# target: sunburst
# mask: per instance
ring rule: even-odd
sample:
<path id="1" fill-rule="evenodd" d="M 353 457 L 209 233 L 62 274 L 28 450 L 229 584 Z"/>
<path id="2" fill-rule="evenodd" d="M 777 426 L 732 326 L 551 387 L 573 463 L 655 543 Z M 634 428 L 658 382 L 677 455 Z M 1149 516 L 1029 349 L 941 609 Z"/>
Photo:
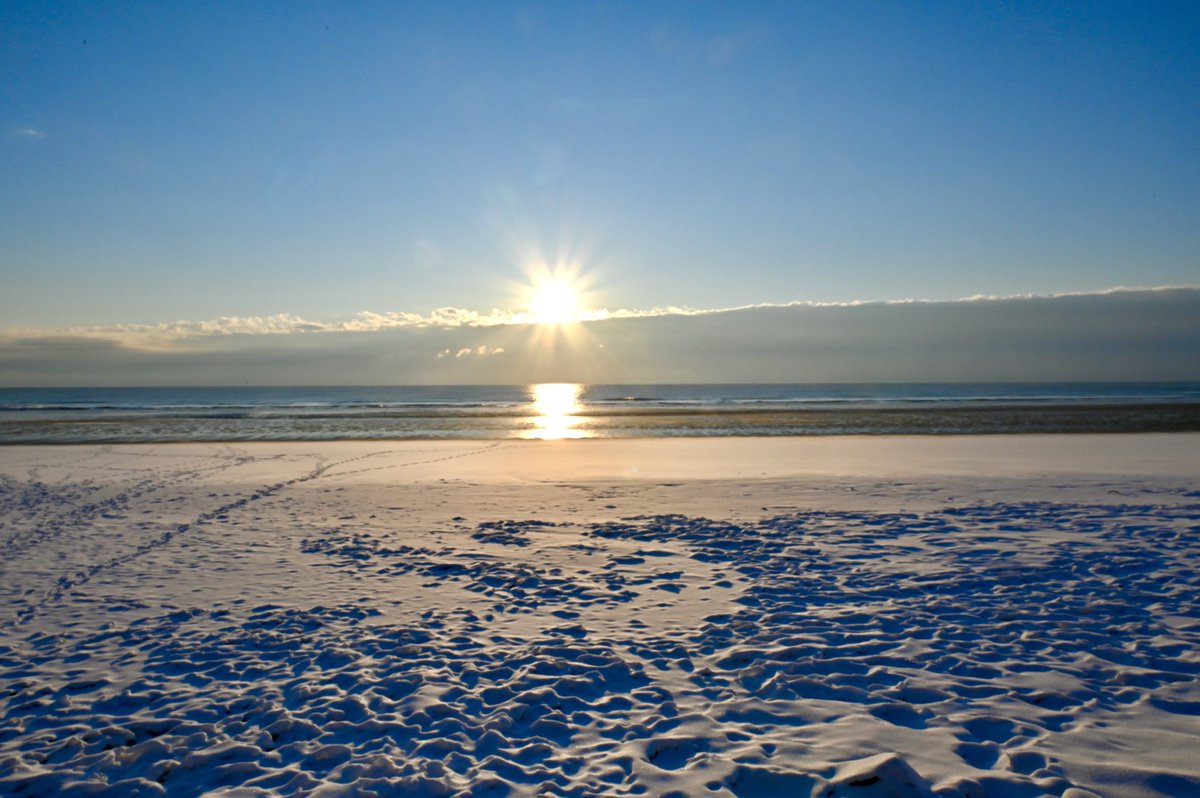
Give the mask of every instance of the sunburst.
<path id="1" fill-rule="evenodd" d="M 582 310 L 577 290 L 571 281 L 561 277 L 545 279 L 533 286 L 528 304 L 529 317 L 532 322 L 539 324 L 562 324 L 579 320 Z"/>

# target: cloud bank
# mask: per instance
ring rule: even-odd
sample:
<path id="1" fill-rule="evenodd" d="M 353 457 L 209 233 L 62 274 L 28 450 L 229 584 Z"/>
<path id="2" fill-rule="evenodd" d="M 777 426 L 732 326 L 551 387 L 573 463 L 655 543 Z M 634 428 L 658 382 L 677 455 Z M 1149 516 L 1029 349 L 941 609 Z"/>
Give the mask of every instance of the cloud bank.
<path id="1" fill-rule="evenodd" d="M 446 307 L 425 315 L 401 312 L 365 313 L 337 322 L 319 322 L 288 315 L 149 325 L 121 325 L 49 331 L 17 330 L 0 335 L 0 386 L 235 384 L 512 384 L 554 381 L 624 383 L 685 382 L 813 382 L 1047 380 L 1200 380 L 1200 288 L 1115 289 L 1088 294 L 826 304 L 794 303 L 722 309 L 659 308 L 650 310 L 593 311 L 579 323 L 556 328 L 531 324 L 523 314 L 494 310 L 490 314 Z"/>
<path id="2" fill-rule="evenodd" d="M 225 316 L 210 320 L 196 321 L 183 320 L 151 324 L 134 323 L 69 327 L 45 330 L 31 329 L 12 329 L 0 332 L 0 339 L 37 338 L 102 338 L 120 341 L 129 346 L 163 347 L 176 340 L 209 336 L 279 335 L 311 333 L 363 332 L 410 328 L 488 327 L 506 325 L 526 325 L 536 323 L 528 312 L 493 309 L 489 313 L 444 306 L 425 315 L 403 311 L 362 311 L 347 320 L 316 321 L 285 313 L 245 317 Z M 605 309 L 579 310 L 576 321 L 583 322 L 668 316 L 699 316 L 759 309 L 861 307 L 875 305 L 940 305 L 945 301 L 913 299 L 879 301 L 762 303 L 724 308 L 701 309 L 673 306 L 637 310 L 625 309 L 611 310 Z M 1074 296 L 1094 296 L 1121 293 L 1141 293 L 1185 290 L 1190 287 L 1169 286 L 1153 288 L 1134 288 L 1118 287 L 1096 292 L 1043 295 L 1030 294 L 1010 296 L 976 295 L 954 301 L 961 302 L 987 302 L 1023 299 L 1044 299 Z"/>

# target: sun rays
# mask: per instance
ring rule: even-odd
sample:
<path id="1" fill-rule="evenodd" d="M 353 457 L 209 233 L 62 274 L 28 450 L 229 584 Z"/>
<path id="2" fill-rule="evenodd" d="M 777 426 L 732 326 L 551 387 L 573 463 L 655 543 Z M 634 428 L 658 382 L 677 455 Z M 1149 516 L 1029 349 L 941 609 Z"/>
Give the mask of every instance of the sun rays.
<path id="1" fill-rule="evenodd" d="M 555 326 L 570 325 L 595 319 L 606 312 L 593 310 L 591 306 L 595 299 L 592 288 L 592 275 L 576 261 L 559 261 L 551 264 L 539 257 L 532 257 L 522 266 L 527 282 L 517 287 L 516 299 L 521 309 L 518 319 L 530 324 Z"/>
<path id="2" fill-rule="evenodd" d="M 613 275 L 621 273 L 611 248 L 599 248 L 596 231 L 588 232 L 569 207 L 560 210 L 555 224 L 543 214 L 532 213 L 517 197 L 499 192 L 490 204 L 486 220 L 507 262 L 508 277 L 498 277 L 498 305 L 508 309 L 492 311 L 505 319 L 501 327 L 487 333 L 488 345 L 501 346 L 512 355 L 508 364 L 511 369 L 505 381 L 515 384 L 592 382 L 600 373 L 621 373 L 602 341 L 596 337 L 595 322 L 605 321 L 614 315 L 607 308 Z"/>

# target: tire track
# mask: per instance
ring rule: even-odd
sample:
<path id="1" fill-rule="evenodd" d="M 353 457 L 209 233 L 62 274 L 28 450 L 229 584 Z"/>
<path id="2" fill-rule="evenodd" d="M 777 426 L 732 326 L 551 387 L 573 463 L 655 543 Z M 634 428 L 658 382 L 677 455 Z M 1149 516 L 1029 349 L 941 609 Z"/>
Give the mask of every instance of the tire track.
<path id="1" fill-rule="evenodd" d="M 125 511 L 130 501 L 178 483 L 194 479 L 208 473 L 217 473 L 253 461 L 253 457 L 244 455 L 225 459 L 217 464 L 192 468 L 162 477 L 148 477 L 134 482 L 129 486 L 111 496 L 97 501 L 80 504 L 40 482 L 30 483 L 23 492 L 31 498 L 21 503 L 26 509 L 26 516 L 34 523 L 31 529 L 14 531 L 0 546 L 5 561 L 10 564 L 14 558 L 34 547 L 51 541 L 68 529 L 88 524 L 105 515 Z M 70 503 L 71 507 L 60 513 L 51 512 L 45 519 L 37 519 L 44 506 L 52 501 L 58 504 Z"/>
<path id="2" fill-rule="evenodd" d="M 361 473 L 422 465 L 476 456 L 485 452 L 493 450 L 505 443 L 501 441 L 492 443 L 461 453 L 423 460 L 362 468 L 330 474 L 329 476 L 342 476 Z M 388 452 L 378 452 L 366 456 L 343 461 L 331 465 L 330 468 L 349 462 L 364 459 L 369 456 L 376 456 Z"/>
<path id="3" fill-rule="evenodd" d="M 340 476 L 390 468 L 407 467 L 451 460 L 481 454 L 502 445 L 497 442 L 461 453 L 425 460 L 356 469 L 331 475 L 330 470 L 340 466 L 384 455 L 387 451 L 374 452 L 330 463 L 323 463 L 318 459 L 318 465 L 304 475 L 265 486 L 250 494 L 200 514 L 190 522 L 179 524 L 163 533 L 157 538 L 140 545 L 128 553 L 94 565 L 71 576 L 60 577 L 48 592 L 14 616 L 14 623 L 19 625 L 27 623 L 49 604 L 59 599 L 67 592 L 83 585 L 99 574 L 132 562 L 166 545 L 197 526 L 245 507 L 258 500 L 273 496 L 290 487 L 319 479 L 325 476 Z M 238 463 L 256 461 L 255 457 L 244 455 L 238 459 Z"/>

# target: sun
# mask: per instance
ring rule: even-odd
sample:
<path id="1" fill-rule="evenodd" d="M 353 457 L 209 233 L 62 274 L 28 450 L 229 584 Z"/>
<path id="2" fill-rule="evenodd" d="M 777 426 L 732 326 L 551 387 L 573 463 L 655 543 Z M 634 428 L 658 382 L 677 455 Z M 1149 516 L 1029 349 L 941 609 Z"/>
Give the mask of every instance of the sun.
<path id="1" fill-rule="evenodd" d="M 528 305 L 530 318 L 534 323 L 545 324 L 559 324 L 577 321 L 581 311 L 578 295 L 573 285 L 567 280 L 560 278 L 552 278 L 544 280 L 533 286 Z"/>

